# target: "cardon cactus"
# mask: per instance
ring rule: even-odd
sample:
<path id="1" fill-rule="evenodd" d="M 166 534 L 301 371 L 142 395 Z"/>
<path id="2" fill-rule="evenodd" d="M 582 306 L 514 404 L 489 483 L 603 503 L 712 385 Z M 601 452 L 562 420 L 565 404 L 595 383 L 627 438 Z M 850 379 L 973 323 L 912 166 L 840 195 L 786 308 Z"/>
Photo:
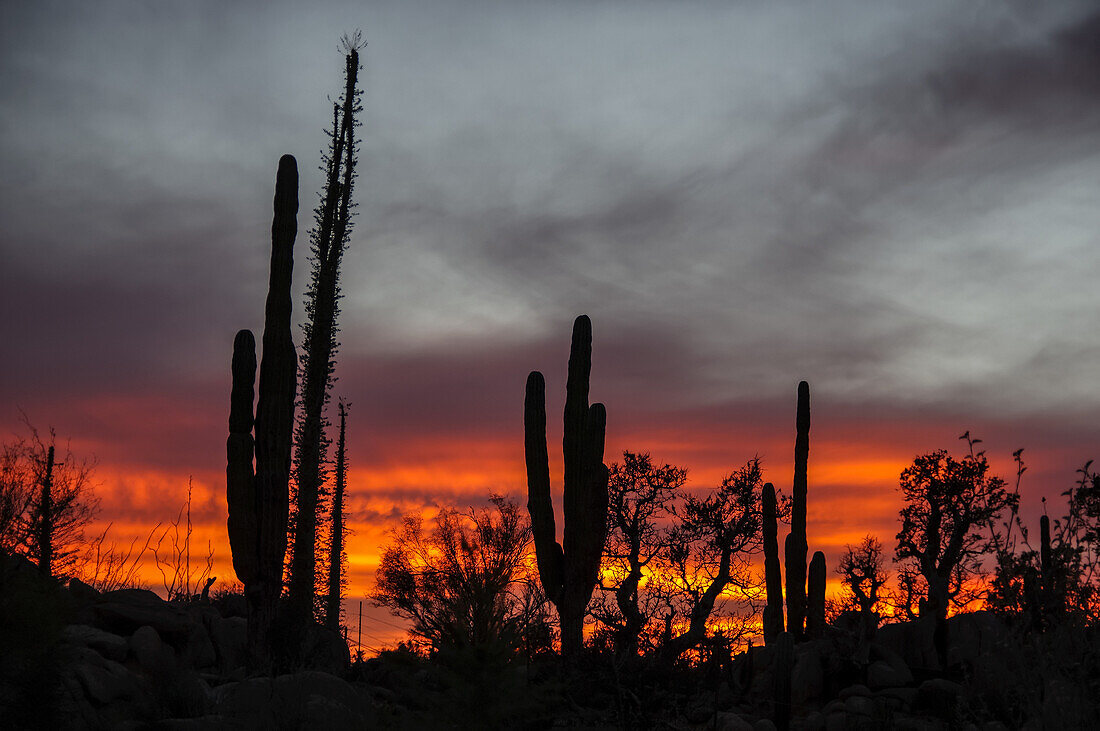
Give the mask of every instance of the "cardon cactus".
<path id="1" fill-rule="evenodd" d="M 808 580 L 806 627 L 806 634 L 809 639 L 820 639 L 824 636 L 825 617 L 826 558 L 823 552 L 816 550 L 809 565 Z"/>
<path id="2" fill-rule="evenodd" d="M 270 273 L 255 418 L 252 412 L 256 363 L 254 336 L 247 329 L 236 333 L 232 364 L 233 379 L 227 448 L 227 477 L 228 531 L 234 568 L 244 586 L 248 609 L 248 644 L 251 663 L 260 669 L 271 663 L 271 634 L 277 601 L 282 591 L 283 560 L 286 548 L 289 499 L 288 484 L 290 469 L 297 361 L 291 333 L 291 285 L 293 261 L 293 246 L 297 233 L 298 173 L 295 158 L 285 154 L 279 161 L 275 192 Z"/>
<path id="3" fill-rule="evenodd" d="M 785 542 L 787 610 L 787 628 L 797 639 L 803 635 L 806 606 L 806 557 L 808 550 L 806 527 L 807 471 L 809 444 L 810 412 L 809 407 L 809 385 L 803 380 L 798 386 L 796 421 L 795 460 L 792 501 L 791 530 Z"/>
<path id="4" fill-rule="evenodd" d="M 763 631 L 765 642 L 770 645 L 778 635 L 784 631 L 782 574 L 777 541 L 777 501 L 773 483 L 765 483 L 762 494 L 763 532 L 763 546 L 765 558 L 765 575 L 767 598 L 767 604 L 764 610 L 763 623 Z"/>
<path id="5" fill-rule="evenodd" d="M 583 314 L 574 323 L 568 370 L 563 443 L 564 473 L 563 500 L 563 543 L 557 544 L 554 512 L 550 494 L 550 481 L 546 440 L 545 383 L 541 372 L 533 371 L 527 379 L 524 411 L 525 451 L 528 479 L 528 504 L 540 578 L 547 595 L 557 606 L 561 622 L 562 652 L 565 657 L 577 657 L 583 646 L 583 621 L 587 605 L 597 580 L 606 532 L 606 515 L 608 500 L 608 470 L 603 461 L 606 413 L 602 404 L 588 404 L 589 380 L 591 368 L 591 321 Z"/>

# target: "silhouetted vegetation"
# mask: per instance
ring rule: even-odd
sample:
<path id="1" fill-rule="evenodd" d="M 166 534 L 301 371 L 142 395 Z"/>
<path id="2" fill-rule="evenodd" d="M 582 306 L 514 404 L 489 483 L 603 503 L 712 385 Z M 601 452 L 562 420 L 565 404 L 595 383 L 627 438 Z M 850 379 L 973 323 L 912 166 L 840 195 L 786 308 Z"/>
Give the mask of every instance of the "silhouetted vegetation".
<path id="1" fill-rule="evenodd" d="M 256 412 L 253 418 L 254 383 L 256 370 L 255 339 L 249 330 L 237 332 L 233 349 L 231 405 L 227 446 L 227 526 L 235 573 L 243 584 L 248 604 L 249 657 L 257 668 L 269 667 L 273 660 L 273 632 L 278 600 L 282 591 L 283 561 L 287 543 L 290 468 L 296 374 L 296 358 L 291 333 L 291 282 L 298 199 L 297 163 L 291 155 L 284 155 L 279 162 L 275 191 L 270 274 Z"/>
<path id="2" fill-rule="evenodd" d="M 528 483 L 528 503 L 540 579 L 546 594 L 557 608 L 560 619 L 563 657 L 577 657 L 583 647 L 583 626 L 589 600 L 598 580 L 603 546 L 607 531 L 608 469 L 603 463 L 606 413 L 602 403 L 588 404 L 592 344 L 591 320 L 582 314 L 574 322 L 569 358 L 563 441 L 564 474 L 563 497 L 563 543 L 557 544 L 553 506 L 551 502 L 549 468 L 546 440 L 545 383 L 541 372 L 533 371 L 528 376 L 524 406 L 525 449 Z"/>
<path id="3" fill-rule="evenodd" d="M 325 412 L 334 378 L 340 296 L 339 277 L 340 263 L 351 234 L 352 197 L 357 161 L 356 116 L 361 109 L 358 87 L 360 36 L 344 37 L 345 57 L 345 86 L 342 96 L 333 104 L 333 119 L 328 152 L 322 155 L 322 171 L 326 177 L 310 236 L 312 272 L 306 296 L 304 338 L 300 361 L 301 409 L 295 432 L 294 488 L 287 602 L 287 615 L 291 632 L 301 634 L 315 616 L 316 597 L 327 592 L 327 577 L 318 568 L 318 528 L 322 525 L 325 506 L 324 484 L 328 473 L 327 451 L 329 440 L 325 433 L 328 422 Z"/>

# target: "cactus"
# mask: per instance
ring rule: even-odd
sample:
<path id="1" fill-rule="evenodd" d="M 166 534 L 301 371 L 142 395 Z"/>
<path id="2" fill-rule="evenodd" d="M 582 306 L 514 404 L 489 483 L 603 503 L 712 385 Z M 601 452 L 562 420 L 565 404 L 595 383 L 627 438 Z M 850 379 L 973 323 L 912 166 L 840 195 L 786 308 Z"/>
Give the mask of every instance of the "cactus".
<path id="1" fill-rule="evenodd" d="M 823 552 L 816 550 L 809 566 L 807 601 L 806 634 L 809 639 L 820 639 L 824 636 L 825 613 L 826 558 Z"/>
<path id="2" fill-rule="evenodd" d="M 283 558 L 286 550 L 289 497 L 288 493 L 297 363 L 291 332 L 291 286 L 294 243 L 297 231 L 298 173 L 294 156 L 284 155 L 279 162 L 275 191 L 270 272 L 263 338 L 263 355 L 259 377 L 259 392 L 254 419 L 253 404 L 256 363 L 254 334 L 247 330 L 238 331 L 234 341 L 231 402 L 227 448 L 227 477 L 228 531 L 234 568 L 245 589 L 248 612 L 248 643 L 250 662 L 257 668 L 267 668 L 272 660 L 272 630 L 277 602 L 282 590 Z"/>
<path id="3" fill-rule="evenodd" d="M 808 550 L 806 527 L 807 472 L 810 419 L 808 382 L 802 381 L 798 386 L 796 421 L 796 433 L 791 530 L 785 542 L 786 582 L 788 630 L 798 639 L 803 635 L 806 606 L 806 557 Z"/>
<path id="4" fill-rule="evenodd" d="M 790 723 L 792 708 L 792 675 L 794 663 L 794 636 L 789 632 L 782 632 L 777 637 L 774 643 L 775 650 L 773 670 L 773 691 L 772 706 L 773 720 L 778 731 L 787 731 L 790 727 Z"/>
<path id="5" fill-rule="evenodd" d="M 591 321 L 582 314 L 574 323 L 569 360 L 563 436 L 564 479 L 563 494 L 563 543 L 557 544 L 546 447 L 545 384 L 541 373 L 533 371 L 527 379 L 524 409 L 525 447 L 529 491 L 528 510 L 531 518 L 540 578 L 547 595 L 558 608 L 561 623 L 562 653 L 567 658 L 577 657 L 583 646 L 583 621 L 587 605 L 597 580 L 607 526 L 608 471 L 603 459 L 606 413 L 603 404 L 588 404 L 589 379 L 591 367 Z"/>
<path id="6" fill-rule="evenodd" d="M 770 483 L 765 483 L 762 493 L 763 534 L 765 561 L 765 574 L 767 597 L 767 604 L 764 610 L 763 629 L 765 644 L 771 644 L 778 635 L 784 631 L 783 600 L 783 588 L 777 538 L 777 504 L 774 486 Z"/>

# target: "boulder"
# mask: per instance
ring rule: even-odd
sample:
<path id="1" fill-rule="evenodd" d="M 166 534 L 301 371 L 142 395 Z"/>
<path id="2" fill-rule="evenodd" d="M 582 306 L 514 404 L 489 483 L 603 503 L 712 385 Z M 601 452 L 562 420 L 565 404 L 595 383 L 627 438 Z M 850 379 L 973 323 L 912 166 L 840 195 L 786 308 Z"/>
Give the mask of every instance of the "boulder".
<path id="1" fill-rule="evenodd" d="M 867 669 L 867 685 L 872 689 L 903 687 L 914 681 L 910 672 L 902 673 L 885 661 L 879 660 L 872 663 Z"/>
<path id="2" fill-rule="evenodd" d="M 144 626 L 137 629 L 129 639 L 129 652 L 141 670 L 150 675 L 162 674 L 170 672 L 175 668 L 175 655 L 171 647 L 162 641 L 156 629 L 151 626 Z"/>
<path id="3" fill-rule="evenodd" d="M 149 626 L 155 629 L 160 637 L 172 643 L 185 642 L 193 629 L 195 623 L 184 608 L 164 601 L 151 591 L 136 589 L 122 589 L 105 593 L 93 609 L 99 627 L 121 634 L 131 634 L 140 627 Z"/>
<path id="4" fill-rule="evenodd" d="M 800 706 L 810 701 L 821 697 L 824 689 L 824 675 L 821 654 L 816 648 L 811 648 L 798 654 L 792 672 L 791 680 L 792 702 L 795 706 Z"/>
<path id="5" fill-rule="evenodd" d="M 132 698 L 136 694 L 137 686 L 136 681 L 120 663 L 102 658 L 93 652 L 98 661 L 85 656 L 84 661 L 79 661 L 72 666 L 72 671 L 87 698 L 95 705 L 102 706 L 116 700 Z"/>
<path id="6" fill-rule="evenodd" d="M 245 666 L 247 661 L 247 622 L 244 618 L 236 617 L 213 620 L 209 627 L 209 634 L 219 667 L 225 672 L 230 672 L 237 668 Z"/>
<path id="7" fill-rule="evenodd" d="M 754 731 L 754 726 L 739 715 L 731 712 L 718 712 L 715 727 L 720 731 Z"/>
<path id="8" fill-rule="evenodd" d="M 306 641 L 304 648 L 304 663 L 307 668 L 337 675 L 345 675 L 350 668 L 350 652 L 347 644 L 339 633 L 318 625 L 312 625 L 307 631 Z"/>
<path id="9" fill-rule="evenodd" d="M 105 658 L 119 662 L 125 659 L 128 648 L 127 640 L 122 637 L 91 626 L 75 624 L 66 626 L 62 631 L 61 640 L 66 643 L 85 646 L 95 651 Z"/>
<path id="10" fill-rule="evenodd" d="M 866 685 L 856 684 L 842 689 L 838 695 L 839 699 L 846 700 L 854 696 L 868 697 L 872 696 L 872 692 Z"/>
<path id="11" fill-rule="evenodd" d="M 932 678 L 920 684 L 913 702 L 913 711 L 923 713 L 950 722 L 956 719 L 961 698 L 963 694 L 963 688 L 958 684 L 942 678 Z"/>

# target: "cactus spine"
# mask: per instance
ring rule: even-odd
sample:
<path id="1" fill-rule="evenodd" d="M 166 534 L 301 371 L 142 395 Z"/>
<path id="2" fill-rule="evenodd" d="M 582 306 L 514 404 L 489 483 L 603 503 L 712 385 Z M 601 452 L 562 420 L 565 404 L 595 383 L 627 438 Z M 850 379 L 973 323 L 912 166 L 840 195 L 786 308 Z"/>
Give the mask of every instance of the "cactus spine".
<path id="1" fill-rule="evenodd" d="M 809 639 L 819 639 L 823 637 L 825 624 L 825 596 L 826 574 L 826 559 L 824 553 L 816 550 L 809 565 L 806 625 L 806 634 Z"/>
<path id="2" fill-rule="evenodd" d="M 529 493 L 528 508 L 531 518 L 540 578 L 547 595 L 558 608 L 561 624 L 563 657 L 577 657 L 583 646 L 583 618 L 593 589 L 597 581 L 606 531 L 606 515 L 608 500 L 608 470 L 603 460 L 606 414 L 603 404 L 588 404 L 589 380 L 591 368 L 591 321 L 582 314 L 574 322 L 568 369 L 563 441 L 564 475 L 563 498 L 563 543 L 557 544 L 546 446 L 545 383 L 541 372 L 533 371 L 527 379 L 524 410 L 525 446 Z"/>
<path id="3" fill-rule="evenodd" d="M 798 639 L 803 635 L 806 606 L 806 558 L 808 550 L 806 530 L 807 469 L 809 446 L 810 413 L 809 406 L 809 385 L 803 380 L 798 386 L 796 421 L 796 433 L 791 530 L 785 542 L 786 580 L 788 630 Z"/>
<path id="4" fill-rule="evenodd" d="M 784 629 L 782 578 L 777 539 L 777 502 L 773 483 L 765 483 L 762 494 L 763 534 L 765 561 L 765 576 L 767 596 L 767 604 L 764 610 L 763 623 L 763 630 L 765 642 L 770 645 Z"/>
<path id="5" fill-rule="evenodd" d="M 290 466 L 297 361 L 291 333 L 291 285 L 293 261 L 293 246 L 297 233 L 298 173 L 295 158 L 284 154 L 279 162 L 275 191 L 269 288 L 266 302 L 262 360 L 259 377 L 259 394 L 253 418 L 253 404 L 256 363 L 254 334 L 247 330 L 238 331 L 234 341 L 231 401 L 227 447 L 227 501 L 229 513 L 227 524 L 234 568 L 244 586 L 248 609 L 248 643 L 250 660 L 256 668 L 267 669 L 272 661 L 272 634 L 277 600 L 282 590 L 283 557 L 286 549 Z"/>

